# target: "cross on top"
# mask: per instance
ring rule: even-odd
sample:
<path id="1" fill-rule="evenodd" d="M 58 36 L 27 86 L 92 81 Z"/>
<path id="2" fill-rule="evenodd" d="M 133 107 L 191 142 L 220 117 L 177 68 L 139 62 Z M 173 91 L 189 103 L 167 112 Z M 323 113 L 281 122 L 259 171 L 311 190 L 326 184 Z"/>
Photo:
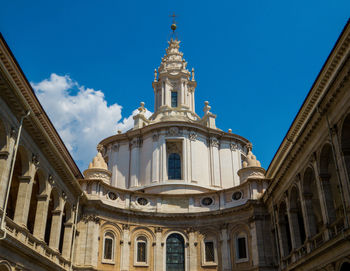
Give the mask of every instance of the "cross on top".
<path id="1" fill-rule="evenodd" d="M 172 17 L 173 23 L 173 24 L 177 23 L 175 21 L 175 17 L 177 17 L 174 12 L 171 16 L 170 14 L 169 17 Z"/>

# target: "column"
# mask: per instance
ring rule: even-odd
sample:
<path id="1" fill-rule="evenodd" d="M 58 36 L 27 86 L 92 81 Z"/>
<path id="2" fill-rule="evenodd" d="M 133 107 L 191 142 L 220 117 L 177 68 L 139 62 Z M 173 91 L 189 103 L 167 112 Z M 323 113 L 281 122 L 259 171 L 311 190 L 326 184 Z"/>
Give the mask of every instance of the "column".
<path id="1" fill-rule="evenodd" d="M 230 248 L 228 244 L 229 239 L 227 231 L 227 227 L 223 227 L 221 230 L 221 241 L 220 239 L 221 247 L 221 254 L 222 260 L 221 258 L 222 264 L 222 270 L 225 271 L 230 271 L 231 269 L 231 261 L 230 257 L 231 253 L 230 252 Z"/>
<path id="2" fill-rule="evenodd" d="M 15 141 L 14 137 L 10 137 L 10 139 L 7 144 L 8 144 L 7 148 L 4 150 L 0 152 L 0 208 L 2 209 L 4 204 L 5 196 L 8 185 L 10 171 L 12 158 L 13 158 L 13 149 Z"/>
<path id="3" fill-rule="evenodd" d="M 26 226 L 28 216 L 30 201 L 31 193 L 31 189 L 32 183 L 30 183 L 31 179 L 31 176 L 23 176 L 19 177 L 19 185 L 16 204 L 14 219 L 15 222 L 23 226 Z"/>
<path id="4" fill-rule="evenodd" d="M 321 174 L 317 177 L 319 177 L 320 182 L 323 192 L 320 196 L 320 199 L 324 199 L 320 201 L 322 205 L 325 205 L 324 210 L 325 208 L 325 215 L 326 219 L 323 221 L 327 221 L 327 223 L 331 223 L 336 220 L 336 214 L 335 212 L 333 200 L 331 187 L 330 180 L 330 175 L 328 174 Z"/>
<path id="5" fill-rule="evenodd" d="M 189 238 L 189 270 L 197 270 L 197 261 L 198 257 L 197 252 L 197 248 L 198 244 L 197 237 L 193 229 L 191 229 L 188 234 Z"/>
<path id="6" fill-rule="evenodd" d="M 299 229 L 298 215 L 298 211 L 297 208 L 291 208 L 287 207 L 288 213 L 287 211 L 289 222 L 290 232 L 291 236 L 292 248 L 295 249 L 299 248 L 301 245 L 301 237 Z"/>
<path id="7" fill-rule="evenodd" d="M 120 262 L 121 271 L 128 271 L 129 269 L 130 248 L 129 242 L 130 240 L 130 236 L 129 225 L 125 224 L 123 226 L 123 242 L 121 246 L 121 264 Z"/>
<path id="8" fill-rule="evenodd" d="M 37 206 L 35 218 L 34 228 L 33 235 L 39 239 L 44 241 L 44 237 L 47 220 L 48 208 L 49 199 L 48 201 L 48 195 L 44 194 L 46 195 L 38 195 L 37 198 Z"/>
<path id="9" fill-rule="evenodd" d="M 156 243 L 154 257 L 155 267 L 155 271 L 163 271 L 163 257 L 162 238 L 162 229 L 159 227 L 155 229 L 156 237 Z"/>
<path id="10" fill-rule="evenodd" d="M 50 234 L 49 246 L 53 249 L 58 251 L 60 236 L 61 227 L 62 221 L 62 211 L 60 210 L 54 210 L 52 213 L 52 222 Z"/>
<path id="11" fill-rule="evenodd" d="M 308 239 L 315 235 L 317 231 L 316 229 L 316 225 L 313 212 L 312 198 L 312 194 L 308 193 L 303 193 L 302 196 L 302 205 L 303 213 L 304 217 L 305 229 L 306 238 Z"/>
<path id="12" fill-rule="evenodd" d="M 278 215 L 278 220 L 277 224 L 278 228 L 278 234 L 280 247 L 281 251 L 281 255 L 282 257 L 287 256 L 289 252 L 288 249 L 288 244 L 286 228 L 286 222 L 285 220 L 280 218 L 280 215 Z"/>
<path id="13" fill-rule="evenodd" d="M 215 138 L 211 138 L 210 141 L 210 157 L 211 163 L 210 163 L 212 179 L 211 185 L 213 186 L 220 187 L 221 185 L 220 167 L 219 154 L 219 143 L 217 139 Z"/>
<path id="14" fill-rule="evenodd" d="M 72 222 L 68 222 L 64 224 L 64 237 L 63 242 L 62 255 L 65 259 L 70 260 L 71 247 L 72 243 L 73 228 L 73 224 Z"/>

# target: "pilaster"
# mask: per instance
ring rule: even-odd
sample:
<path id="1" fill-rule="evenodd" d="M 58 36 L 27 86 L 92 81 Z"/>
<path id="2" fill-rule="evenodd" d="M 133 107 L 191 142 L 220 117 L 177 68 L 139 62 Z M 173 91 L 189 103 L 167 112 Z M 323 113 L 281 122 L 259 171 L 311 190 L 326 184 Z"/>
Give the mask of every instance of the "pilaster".
<path id="1" fill-rule="evenodd" d="M 37 205 L 35 217 L 34 228 L 33 235 L 39 239 L 44 240 L 45 229 L 47 221 L 48 205 L 49 201 L 48 199 L 48 195 L 44 194 L 42 195 L 37 195 Z"/>
<path id="2" fill-rule="evenodd" d="M 121 247 L 121 262 L 120 267 L 121 265 L 121 271 L 129 271 L 130 252 L 130 243 L 129 245 L 130 239 L 130 234 L 129 225 L 125 224 L 123 226 L 123 237 Z"/>
<path id="3" fill-rule="evenodd" d="M 32 184 L 30 183 L 32 178 L 30 177 L 32 176 L 23 176 L 19 177 L 19 185 L 16 204 L 14 219 L 15 222 L 23 226 L 26 226 L 28 215 L 31 192 L 31 188 Z"/>
<path id="4" fill-rule="evenodd" d="M 60 210 L 54 210 L 52 213 L 52 221 L 50 235 L 49 246 L 53 249 L 58 251 L 59 245 L 60 235 L 61 231 L 62 211 Z"/>
<path id="5" fill-rule="evenodd" d="M 159 227 L 155 229 L 156 241 L 155 252 L 154 257 L 155 267 L 155 271 L 163 271 L 163 256 L 162 237 L 162 229 Z"/>
<path id="6" fill-rule="evenodd" d="M 227 233 L 227 228 L 226 226 L 221 228 L 221 238 L 220 242 L 221 246 L 221 254 L 222 270 L 224 271 L 228 271 L 232 270 L 231 267 L 231 259 L 230 254 L 231 256 L 230 247 L 228 243 L 229 241 L 228 231 Z"/>

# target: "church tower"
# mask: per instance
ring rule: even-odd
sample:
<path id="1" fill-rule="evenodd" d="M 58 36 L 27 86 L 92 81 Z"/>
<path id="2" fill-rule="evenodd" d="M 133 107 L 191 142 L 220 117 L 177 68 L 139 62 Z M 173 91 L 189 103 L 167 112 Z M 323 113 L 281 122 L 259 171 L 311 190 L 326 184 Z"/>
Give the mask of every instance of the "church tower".
<path id="1" fill-rule="evenodd" d="M 169 46 L 166 50 L 166 54 L 163 58 L 159 68 L 154 73 L 154 81 L 152 85 L 154 90 L 154 94 L 155 98 L 154 103 L 154 112 L 155 112 L 151 118 L 152 121 L 176 119 L 180 119 L 196 121 L 200 118 L 195 112 L 195 99 L 194 94 L 197 83 L 194 78 L 194 68 L 191 74 L 187 68 L 187 63 L 183 57 L 183 53 L 179 51 L 180 41 L 176 39 L 172 39 L 168 42 Z"/>

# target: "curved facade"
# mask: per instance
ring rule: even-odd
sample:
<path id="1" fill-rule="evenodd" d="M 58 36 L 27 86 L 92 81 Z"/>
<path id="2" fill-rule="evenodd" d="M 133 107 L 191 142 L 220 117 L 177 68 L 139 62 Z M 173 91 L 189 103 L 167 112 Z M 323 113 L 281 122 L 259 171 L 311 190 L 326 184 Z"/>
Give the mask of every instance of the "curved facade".
<path id="1" fill-rule="evenodd" d="M 139 113 L 134 116 L 134 126 L 132 130 L 103 139 L 97 147 L 97 154 L 82 175 L 40 104 L 3 38 L 0 41 L 0 270 L 75 270 L 79 271 L 106 270 L 139 271 L 280 270 L 318 270 L 341 271 L 348 270 L 350 265 L 350 163 L 350 26 L 348 22 L 265 173 L 252 152 L 252 144 L 245 138 L 217 128 L 209 103 L 205 101 L 203 118 L 196 113 L 194 105 L 196 84 L 194 70 L 189 71 L 179 48 L 180 41 L 171 40 L 153 81 L 155 107 L 153 115 L 146 119 L 144 104 L 140 104 Z"/>

